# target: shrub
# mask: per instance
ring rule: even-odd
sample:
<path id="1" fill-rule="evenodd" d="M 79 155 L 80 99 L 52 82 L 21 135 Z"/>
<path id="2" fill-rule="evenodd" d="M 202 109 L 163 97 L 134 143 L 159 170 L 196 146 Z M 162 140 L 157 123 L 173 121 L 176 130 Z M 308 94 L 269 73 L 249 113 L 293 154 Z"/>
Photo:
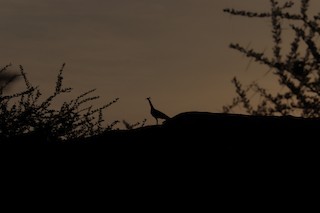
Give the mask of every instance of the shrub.
<path id="1" fill-rule="evenodd" d="M 58 109 L 52 107 L 52 104 L 56 97 L 66 93 L 70 93 L 73 89 L 63 87 L 63 71 L 66 64 L 63 64 L 58 74 L 54 93 L 40 102 L 42 95 L 39 88 L 34 86 L 30 83 L 22 66 L 20 66 L 20 75 L 23 79 L 26 87 L 24 91 L 18 92 L 11 95 L 4 95 L 4 89 L 12 82 L 11 78 L 7 79 L 0 89 L 0 133 L 2 140 L 8 139 L 23 135 L 33 134 L 43 140 L 51 142 L 54 141 L 68 140 L 96 135 L 106 131 L 111 130 L 118 121 L 115 121 L 105 128 L 102 124 L 103 122 L 103 110 L 107 108 L 118 101 L 118 98 L 100 107 L 96 108 L 87 104 L 99 98 L 99 96 L 93 96 L 94 89 L 88 91 L 69 101 L 65 101 Z M 10 64 L 1 69 L 2 73 L 6 72 Z"/>
<path id="2" fill-rule="evenodd" d="M 134 123 L 133 124 L 128 122 L 129 121 L 123 120 L 122 121 L 123 124 L 127 130 L 132 130 L 132 129 L 144 127 L 147 120 L 148 119 L 144 119 L 142 122 L 138 122 Z"/>
<path id="3" fill-rule="evenodd" d="M 320 14 L 312 16 L 308 12 L 310 0 L 300 0 L 300 10 L 296 14 L 293 9 L 294 1 L 287 1 L 281 4 L 275 0 L 270 0 L 271 7 L 271 11 L 260 13 L 248 11 L 231 9 L 224 9 L 224 12 L 237 16 L 242 16 L 250 18 L 265 18 L 270 19 L 272 26 L 271 30 L 273 42 L 272 57 L 268 56 L 264 53 L 256 51 L 252 49 L 246 48 L 237 43 L 230 44 L 230 48 L 235 49 L 249 58 L 267 67 L 277 79 L 279 85 L 282 89 L 274 95 L 266 89 L 261 87 L 254 82 L 246 87 L 243 87 L 240 81 L 235 77 L 232 81 L 236 89 L 237 96 L 233 99 L 232 104 L 223 107 L 223 111 L 227 113 L 231 111 L 237 106 L 241 106 L 248 114 L 271 115 L 297 115 L 303 117 L 320 117 L 320 51 L 318 43 L 317 43 L 320 32 L 319 22 L 320 18 Z M 289 43 L 290 49 L 286 50 L 283 40 L 284 35 L 283 28 L 288 28 L 293 35 L 292 39 Z M 253 94 L 258 94 L 260 99 L 259 104 L 253 104 L 251 98 Z M 286 36 L 286 41 L 291 37 Z"/>

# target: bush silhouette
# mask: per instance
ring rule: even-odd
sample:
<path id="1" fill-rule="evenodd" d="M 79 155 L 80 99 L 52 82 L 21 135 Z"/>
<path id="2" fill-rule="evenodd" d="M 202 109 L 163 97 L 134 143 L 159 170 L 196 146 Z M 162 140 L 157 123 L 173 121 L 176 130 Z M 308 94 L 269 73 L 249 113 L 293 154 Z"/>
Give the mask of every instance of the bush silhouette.
<path id="1" fill-rule="evenodd" d="M 144 127 L 147 120 L 147 119 L 142 120 L 144 121 L 134 123 L 130 123 L 126 120 L 122 120 L 122 122 L 125 127 L 125 129 L 130 130 L 137 128 L 139 128 Z"/>
<path id="2" fill-rule="evenodd" d="M 246 48 L 237 43 L 230 44 L 231 48 L 236 50 L 243 54 L 247 57 L 267 67 L 277 79 L 281 90 L 274 95 L 254 82 L 244 88 L 240 81 L 235 77 L 232 81 L 236 89 L 237 96 L 233 99 L 232 104 L 223 107 L 223 111 L 227 113 L 231 112 L 236 106 L 241 106 L 248 114 L 257 115 L 293 115 L 310 118 L 311 117 L 320 117 L 320 51 L 317 41 L 320 33 L 319 21 L 320 19 L 320 14 L 312 16 L 308 13 L 310 0 L 301 0 L 299 13 L 292 12 L 294 4 L 291 0 L 281 4 L 275 0 L 270 0 L 271 6 L 271 11 L 262 13 L 231 9 L 224 9 L 224 12 L 238 16 L 242 16 L 250 18 L 265 18 L 270 19 L 272 26 L 272 36 L 273 42 L 272 57 L 267 57 L 265 53 L 259 52 L 252 49 Z M 288 28 L 293 33 L 292 40 L 288 42 L 290 37 L 286 37 L 286 43 L 284 42 L 284 28 Z M 257 93 L 260 99 L 259 104 L 253 104 L 251 97 Z M 286 44 L 290 46 L 289 50 L 286 50 Z"/>
<path id="3" fill-rule="evenodd" d="M 4 95 L 4 89 L 12 82 L 9 78 L 4 85 L 0 88 L 0 133 L 1 141 L 11 140 L 16 138 L 20 138 L 20 136 L 33 135 L 32 139 L 41 140 L 47 142 L 53 142 L 87 137 L 99 134 L 105 131 L 111 130 L 118 121 L 115 121 L 105 128 L 102 124 L 103 122 L 103 110 L 107 108 L 118 101 L 118 98 L 100 107 L 96 108 L 87 104 L 99 98 L 99 96 L 91 96 L 95 89 L 90 90 L 69 101 L 65 101 L 60 108 L 56 109 L 51 106 L 56 97 L 72 91 L 72 88 L 68 88 L 63 87 L 63 71 L 66 64 L 63 64 L 58 74 L 54 93 L 48 97 L 41 101 L 42 95 L 39 88 L 30 83 L 22 66 L 20 66 L 20 75 L 23 79 L 26 87 L 24 91 L 9 95 Z M 5 72 L 10 65 L 3 67 L 1 72 Z"/>

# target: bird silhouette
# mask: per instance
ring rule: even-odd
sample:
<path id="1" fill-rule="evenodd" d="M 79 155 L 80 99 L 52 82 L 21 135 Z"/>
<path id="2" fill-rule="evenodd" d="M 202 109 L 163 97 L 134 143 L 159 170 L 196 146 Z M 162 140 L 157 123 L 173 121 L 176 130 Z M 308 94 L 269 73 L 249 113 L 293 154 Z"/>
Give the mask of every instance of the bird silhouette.
<path id="1" fill-rule="evenodd" d="M 158 119 L 164 119 L 166 120 L 170 118 L 170 117 L 165 114 L 162 112 L 154 108 L 153 103 L 152 105 L 151 98 L 149 97 L 145 99 L 149 100 L 148 101 L 150 105 L 151 111 L 150 111 L 152 116 L 156 119 L 157 126 L 158 124 Z"/>

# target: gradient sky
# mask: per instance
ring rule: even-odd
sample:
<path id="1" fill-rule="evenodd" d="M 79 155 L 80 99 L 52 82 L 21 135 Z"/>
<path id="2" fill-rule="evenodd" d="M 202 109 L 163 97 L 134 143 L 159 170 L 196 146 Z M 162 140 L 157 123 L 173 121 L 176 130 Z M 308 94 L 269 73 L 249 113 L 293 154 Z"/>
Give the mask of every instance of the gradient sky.
<path id="1" fill-rule="evenodd" d="M 155 124 L 149 112 L 149 106 L 145 98 L 151 96 L 155 107 L 171 116 L 187 111 L 200 111 L 221 112 L 222 106 L 229 103 L 234 95 L 234 89 L 230 81 L 235 75 L 245 83 L 257 79 L 269 86 L 276 83 L 263 76 L 267 68 L 252 63 L 248 64 L 249 60 L 237 52 L 228 48 L 229 42 L 238 42 L 244 46 L 249 46 L 261 51 L 271 51 L 270 21 L 266 19 L 250 19 L 231 16 L 221 11 L 225 8 L 248 9 L 262 12 L 269 9 L 269 0 L 0 0 L 0 39 L 0 65 L 13 64 L 13 69 L 17 71 L 19 64 L 23 66 L 33 84 L 40 86 L 44 93 L 54 90 L 55 78 L 62 63 L 67 62 L 64 74 L 66 86 L 74 87 L 73 98 L 81 92 L 96 88 L 96 94 L 101 96 L 97 106 L 119 97 L 119 102 L 107 109 L 105 115 L 107 122 L 124 119 L 132 123 L 146 119 L 148 124 Z M 311 8 L 320 8 L 320 2 L 314 0 Z"/>

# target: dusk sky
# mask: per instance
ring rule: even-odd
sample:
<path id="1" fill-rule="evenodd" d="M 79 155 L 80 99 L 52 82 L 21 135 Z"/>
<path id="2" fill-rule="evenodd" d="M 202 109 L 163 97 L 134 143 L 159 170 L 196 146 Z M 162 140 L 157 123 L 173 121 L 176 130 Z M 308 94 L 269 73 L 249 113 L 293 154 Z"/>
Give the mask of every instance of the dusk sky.
<path id="1" fill-rule="evenodd" d="M 245 46 L 249 46 L 259 51 L 272 51 L 269 19 L 251 19 L 232 16 L 223 12 L 223 8 L 247 9 L 261 12 L 269 10 L 270 0 L 0 0 L 0 39 L 0 66 L 13 63 L 12 70 L 18 70 L 19 64 L 23 66 L 31 82 L 46 93 L 53 91 L 57 74 L 62 64 L 67 63 L 64 72 L 65 86 L 75 88 L 70 97 L 75 97 L 82 92 L 96 88 L 95 95 L 100 95 L 99 101 L 94 103 L 98 106 L 120 97 L 119 102 L 106 109 L 104 114 L 107 122 L 124 119 L 131 123 L 148 119 L 147 124 L 154 124 L 155 120 L 151 117 L 147 97 L 151 97 L 155 107 L 170 116 L 187 111 L 200 111 L 221 112 L 222 106 L 231 102 L 235 94 L 231 79 L 236 75 L 244 84 L 259 79 L 259 83 L 271 86 L 277 82 L 271 82 L 265 74 L 268 69 L 253 62 L 249 64 L 249 60 L 227 46 L 232 42 L 237 42 Z M 320 8 L 320 1 L 313 0 L 312 9 Z M 23 82 L 16 82 L 17 88 Z"/>

